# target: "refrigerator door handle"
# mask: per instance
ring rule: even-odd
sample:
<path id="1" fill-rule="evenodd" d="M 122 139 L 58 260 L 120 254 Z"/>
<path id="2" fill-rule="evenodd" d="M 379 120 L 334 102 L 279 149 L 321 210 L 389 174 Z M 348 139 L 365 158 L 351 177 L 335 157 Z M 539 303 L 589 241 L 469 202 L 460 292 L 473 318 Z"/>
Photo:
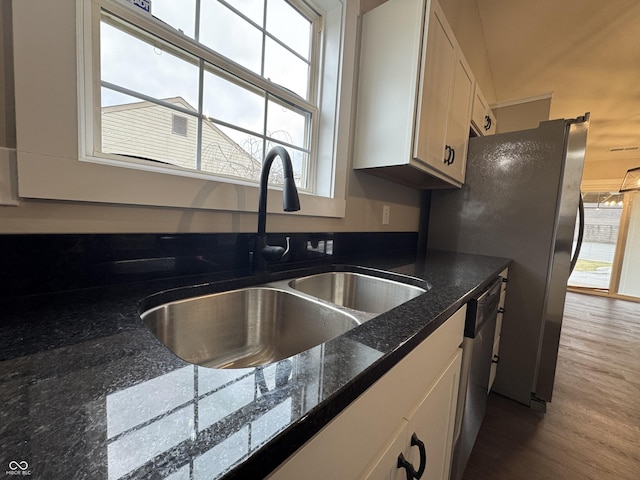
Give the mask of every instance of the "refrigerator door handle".
<path id="1" fill-rule="evenodd" d="M 572 273 L 577 263 L 579 255 L 582 245 L 584 233 L 584 203 L 582 198 L 582 194 L 580 193 L 578 212 L 579 220 L 578 236 L 576 246 L 575 252 L 570 264 L 570 274 Z"/>

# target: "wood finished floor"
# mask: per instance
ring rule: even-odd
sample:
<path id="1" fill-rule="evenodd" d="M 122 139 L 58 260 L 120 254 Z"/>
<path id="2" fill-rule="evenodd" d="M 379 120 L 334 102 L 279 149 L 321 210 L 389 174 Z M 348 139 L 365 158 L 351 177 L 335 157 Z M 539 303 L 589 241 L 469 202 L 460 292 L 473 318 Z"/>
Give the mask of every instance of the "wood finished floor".
<path id="1" fill-rule="evenodd" d="M 640 480 L 640 304 L 570 292 L 566 302 L 553 398 L 545 414 L 537 413 L 513 401 L 492 393 L 489 398 L 488 410 L 462 480 Z"/>

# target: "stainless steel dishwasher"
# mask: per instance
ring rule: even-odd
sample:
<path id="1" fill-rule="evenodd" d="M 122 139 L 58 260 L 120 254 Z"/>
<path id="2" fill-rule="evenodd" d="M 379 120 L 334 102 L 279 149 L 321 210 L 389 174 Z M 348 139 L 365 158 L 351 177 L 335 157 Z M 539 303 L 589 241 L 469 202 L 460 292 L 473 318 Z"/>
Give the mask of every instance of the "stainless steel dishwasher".
<path id="1" fill-rule="evenodd" d="M 470 301 L 468 305 L 463 344 L 462 365 L 454 435 L 454 446 L 452 458 L 451 480 L 461 480 L 486 410 L 494 337 L 499 306 L 502 278 L 498 277 L 494 282 L 489 285 L 478 298 Z"/>

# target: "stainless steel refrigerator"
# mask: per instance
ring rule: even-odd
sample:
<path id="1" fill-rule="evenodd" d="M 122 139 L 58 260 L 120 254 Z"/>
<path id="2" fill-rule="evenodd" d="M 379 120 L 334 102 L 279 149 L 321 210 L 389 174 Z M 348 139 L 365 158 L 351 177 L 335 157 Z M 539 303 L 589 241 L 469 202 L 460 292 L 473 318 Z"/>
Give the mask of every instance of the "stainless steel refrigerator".
<path id="1" fill-rule="evenodd" d="M 428 231 L 427 248 L 513 258 L 509 275 L 499 354 L 499 362 L 493 390 L 528 406 L 544 411 L 552 396 L 567 284 L 569 276 L 589 120 L 587 115 L 573 120 L 555 120 L 541 123 L 538 128 L 470 139 L 465 183 L 461 189 L 432 191 Z"/>

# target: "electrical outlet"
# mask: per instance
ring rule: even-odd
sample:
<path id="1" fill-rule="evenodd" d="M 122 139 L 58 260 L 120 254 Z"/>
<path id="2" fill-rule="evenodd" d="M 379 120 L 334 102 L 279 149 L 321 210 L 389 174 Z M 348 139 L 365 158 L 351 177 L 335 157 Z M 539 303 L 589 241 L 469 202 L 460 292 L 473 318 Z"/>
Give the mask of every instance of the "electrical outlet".
<path id="1" fill-rule="evenodd" d="M 388 225 L 390 221 L 390 206 L 388 205 L 383 205 L 382 218 L 382 224 L 384 225 Z"/>

